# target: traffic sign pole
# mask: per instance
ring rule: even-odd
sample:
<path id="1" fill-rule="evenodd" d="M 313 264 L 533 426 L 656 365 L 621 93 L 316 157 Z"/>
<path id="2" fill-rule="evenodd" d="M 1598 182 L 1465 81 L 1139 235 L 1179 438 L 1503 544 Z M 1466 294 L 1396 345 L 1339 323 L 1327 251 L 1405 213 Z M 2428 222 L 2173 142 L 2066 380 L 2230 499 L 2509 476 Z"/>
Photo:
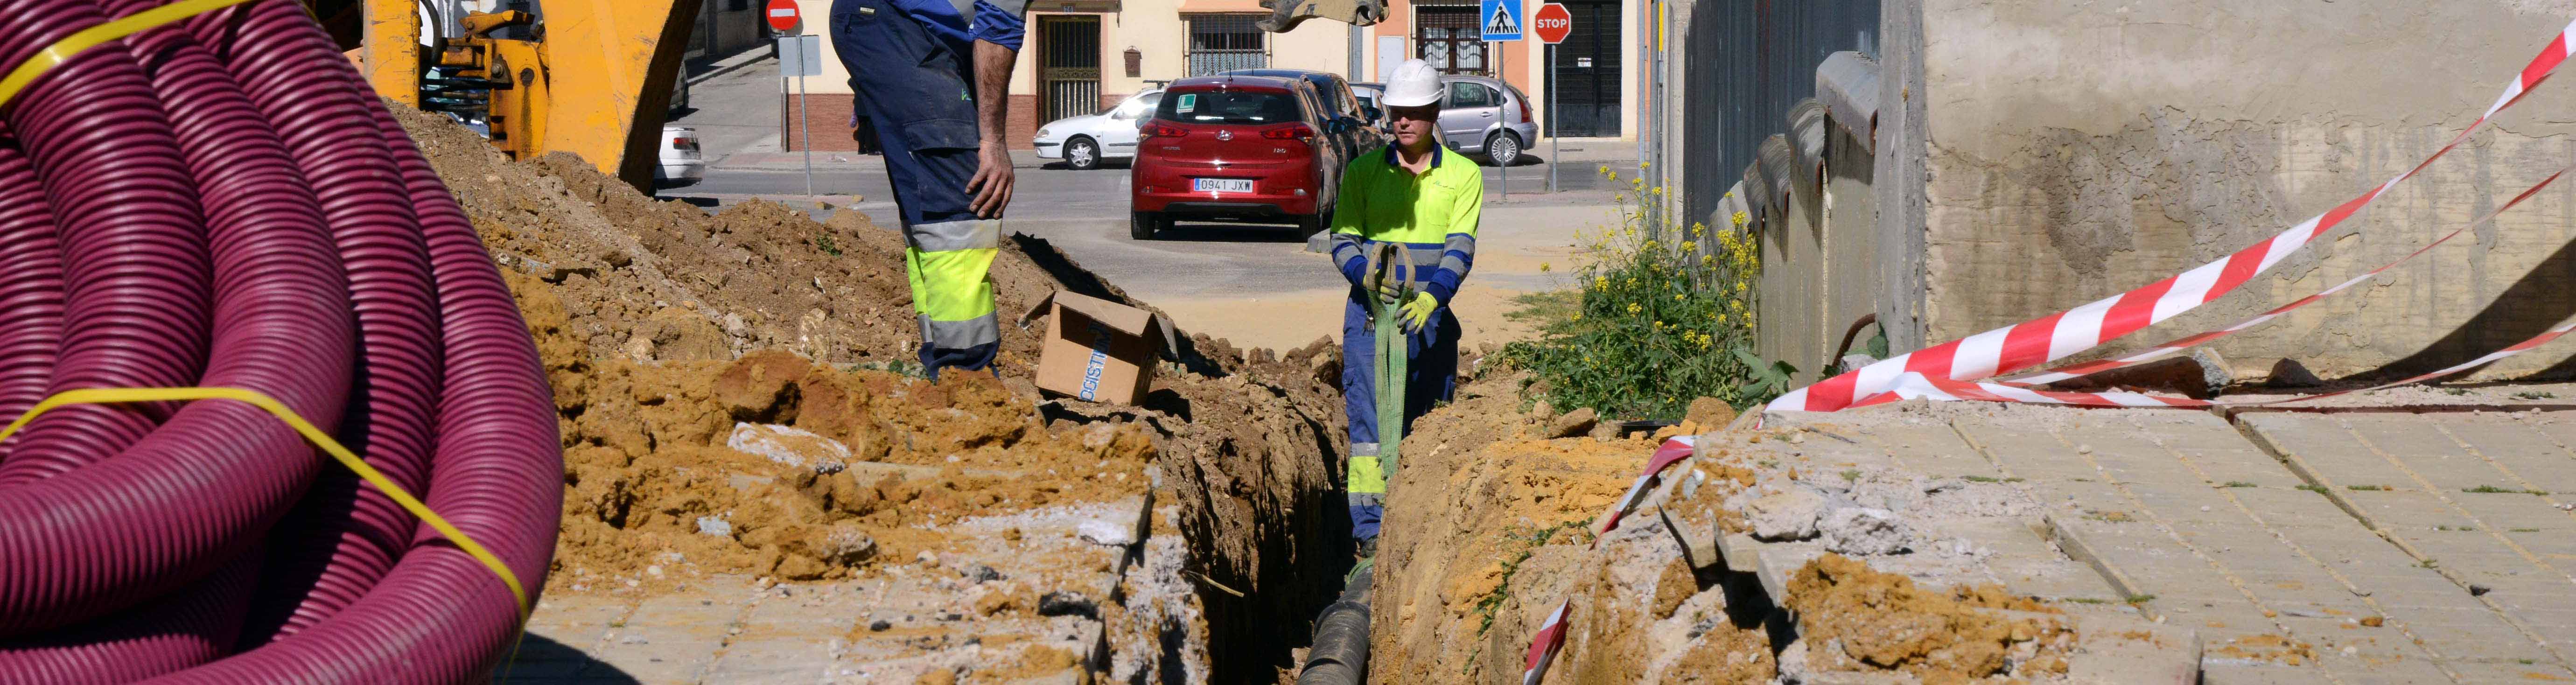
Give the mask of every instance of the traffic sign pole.
<path id="1" fill-rule="evenodd" d="M 769 0 L 764 9 L 767 23 L 774 30 L 783 34 L 778 41 L 781 62 L 782 98 L 789 95 L 787 79 L 794 76 L 798 110 L 798 125 L 801 134 L 807 194 L 810 199 L 815 193 L 811 157 L 811 140 L 807 101 L 810 97 L 804 78 L 818 74 L 819 49 L 809 50 L 809 42 L 813 43 L 812 47 L 819 48 L 819 38 L 787 33 L 798 29 L 801 23 L 799 8 L 793 0 Z"/>
<path id="2" fill-rule="evenodd" d="M 799 118 L 799 125 L 802 141 L 800 147 L 803 153 L 807 194 L 810 200 L 815 194 L 812 160 L 812 147 L 807 100 L 811 99 L 806 84 L 807 78 L 801 74 L 797 79 Z M 805 42 L 800 35 L 798 42 L 799 57 L 810 66 L 819 55 L 807 54 Z M 808 73 L 814 70 L 809 66 Z"/>
<path id="3" fill-rule="evenodd" d="M 1524 40 L 1522 0 L 1480 0 L 1479 19 L 1482 25 L 1481 39 L 1486 47 L 1484 63 L 1491 66 L 1498 75 L 1505 71 L 1500 55 L 1502 46 Z M 1485 149 L 1486 156 L 1495 159 L 1498 166 L 1503 197 L 1508 198 L 1508 168 L 1512 160 L 1496 158 L 1489 144 Z M 1496 136 L 1510 135 L 1508 126 Z M 1498 124 L 1505 118 L 1497 116 Z"/>
<path id="4" fill-rule="evenodd" d="M 1548 99 L 1547 116 L 1548 127 L 1547 134 L 1551 144 L 1548 192 L 1558 192 L 1558 168 L 1561 164 L 1561 127 L 1554 126 L 1558 110 L 1558 63 L 1554 48 L 1569 36 L 1571 29 L 1571 14 L 1559 3 L 1546 3 L 1534 13 L 1530 22 L 1538 39 L 1547 47 L 1543 51 L 1548 64 L 1547 95 Z"/>

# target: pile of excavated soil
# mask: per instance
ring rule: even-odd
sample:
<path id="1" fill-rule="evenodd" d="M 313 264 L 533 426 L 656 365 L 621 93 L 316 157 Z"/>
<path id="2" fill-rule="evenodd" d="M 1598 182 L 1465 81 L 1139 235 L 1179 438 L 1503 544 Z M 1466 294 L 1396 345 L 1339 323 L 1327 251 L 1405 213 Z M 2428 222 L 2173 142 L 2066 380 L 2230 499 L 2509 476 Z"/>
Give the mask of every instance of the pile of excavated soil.
<path id="1" fill-rule="evenodd" d="M 938 383 L 884 371 L 834 368 L 781 351 L 756 352 L 734 361 L 638 362 L 620 358 L 591 360 L 574 341 L 557 291 L 530 275 L 509 275 L 554 384 L 566 454 L 565 521 L 556 558 L 556 584 L 592 586 L 597 579 L 653 581 L 655 568 L 748 573 L 798 580 L 837 578 L 878 558 L 904 559 L 939 542 L 917 524 L 1053 503 L 1112 500 L 1142 492 L 1156 437 L 1141 425 L 1104 423 L 1054 432 L 1037 425 L 1033 401 L 990 377 L 961 374 Z"/>
<path id="2" fill-rule="evenodd" d="M 1027 379 L 1037 362 L 1035 337 L 1006 326 L 997 379 L 959 374 L 935 384 L 902 375 L 919 342 L 897 234 L 847 210 L 820 224 L 785 206 L 755 200 L 712 214 L 686 203 L 657 201 L 565 154 L 514 162 L 442 117 L 390 104 L 474 221 L 526 311 L 555 387 L 567 454 L 565 524 L 550 590 L 644 590 L 680 568 L 801 578 L 839 578 L 941 543 L 920 524 L 1155 491 L 1186 544 L 1185 574 L 1205 609 L 1214 683 L 1269 679 L 1285 666 L 1351 561 L 1346 508 L 1338 494 L 1343 428 L 1337 350 L 1325 340 L 1287 353 L 1241 350 L 1201 335 L 1187 339 L 1139 407 L 1040 399 Z M 1146 308 L 1038 239 L 1011 234 L 991 270 L 1001 314 L 1008 321 L 1058 289 Z"/>
<path id="3" fill-rule="evenodd" d="M 1462 387 L 1457 402 L 1426 415 L 1403 441 L 1375 571 L 1370 671 L 1377 682 L 1517 682 L 1526 648 L 1539 622 L 1564 599 L 1574 599 L 1574 629 L 1554 671 L 1578 682 L 1760 682 L 1775 674 L 1768 642 L 1755 622 L 1739 622 L 1726 605 L 1724 591 L 1704 584 L 1692 573 L 1657 516 L 1633 516 L 1594 546 L 1590 524 L 1627 489 L 1663 436 L 1697 432 L 1695 424 L 1629 438 L 1542 438 L 1565 427 L 1553 417 L 1522 412 L 1517 391 L 1525 377 L 1481 378 Z"/>
<path id="4" fill-rule="evenodd" d="M 558 289 L 569 319 L 566 331 L 595 358 L 653 360 L 726 360 L 760 348 L 790 351 L 822 363 L 915 361 L 919 334 L 903 269 L 901 236 L 873 225 L 859 212 L 837 212 L 830 223 L 817 223 L 796 209 L 764 200 L 741 203 L 714 214 L 684 202 L 655 200 L 594 169 L 577 156 L 559 153 L 514 163 L 473 132 L 433 114 L 397 107 L 396 113 L 470 216 L 500 265 L 534 275 Z M 1124 301 L 1123 295 L 1093 279 L 1059 277 L 1048 270 L 1060 256 L 1027 254 L 1031 246 L 1048 253 L 1041 242 L 1007 241 L 991 271 L 1003 318 L 1017 317 L 1040 298 L 1061 287 Z M 1026 374 L 1035 361 L 1036 340 L 1026 335 L 1004 335 L 1004 372 Z"/>
<path id="5" fill-rule="evenodd" d="M 2074 636 L 2066 623 L 2052 616 L 2008 615 L 1994 610 L 2055 614 L 2057 610 L 2035 599 L 2013 596 L 1994 585 L 1955 587 L 1945 591 L 1918 587 L 1910 577 L 1872 570 L 1866 563 L 1836 554 L 1827 554 L 1798 569 L 1787 584 L 1788 607 L 1796 616 L 1811 668 L 1817 671 L 1900 670 L 1933 685 L 1964 682 L 1994 676 L 2033 678 L 2064 675 Z"/>

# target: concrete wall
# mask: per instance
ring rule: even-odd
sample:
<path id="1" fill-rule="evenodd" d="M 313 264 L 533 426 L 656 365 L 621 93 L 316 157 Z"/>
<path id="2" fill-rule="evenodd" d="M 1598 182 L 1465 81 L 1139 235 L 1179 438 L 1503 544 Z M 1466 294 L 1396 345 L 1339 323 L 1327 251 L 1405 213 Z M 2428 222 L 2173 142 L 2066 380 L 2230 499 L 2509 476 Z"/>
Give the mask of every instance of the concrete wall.
<path id="1" fill-rule="evenodd" d="M 2335 2 L 2180 0 L 2112 6 L 2063 0 L 1908 0 L 1888 5 L 1877 202 L 1884 245 L 1895 257 L 1881 260 L 1893 343 L 1901 350 L 2015 323 L 2145 284 L 2243 247 L 2343 201 L 2420 160 L 2471 120 L 2576 11 L 2569 0 L 2339 0 Z M 2499 221 L 2391 273 L 2388 278 L 2223 342 L 2217 348 L 2237 374 L 2264 375 L 2279 358 L 2296 359 L 2324 378 L 2436 368 L 2511 344 L 2576 312 L 2576 184 L 2552 189 Z M 2564 79 L 2535 91 L 2486 133 L 2235 294 L 2107 348 L 2125 350 L 2235 321 L 2391 260 L 2476 216 L 2576 157 L 2575 91 Z M 2494 366 L 2488 376 L 2568 372 L 2575 345 L 2561 344 Z M 1919 321 L 1910 321 L 1905 282 L 1921 277 Z"/>
<path id="2" fill-rule="evenodd" d="M 1924 0 L 1889 0 L 1882 5 L 1876 137 L 1872 171 L 1872 208 L 1875 218 L 1875 259 L 1871 261 L 1879 325 L 1888 335 L 1890 352 L 1918 349 L 1940 341 L 1925 340 L 1926 255 L 1926 159 L 1928 147 L 1925 100 L 1914 96 L 1924 87 Z"/>

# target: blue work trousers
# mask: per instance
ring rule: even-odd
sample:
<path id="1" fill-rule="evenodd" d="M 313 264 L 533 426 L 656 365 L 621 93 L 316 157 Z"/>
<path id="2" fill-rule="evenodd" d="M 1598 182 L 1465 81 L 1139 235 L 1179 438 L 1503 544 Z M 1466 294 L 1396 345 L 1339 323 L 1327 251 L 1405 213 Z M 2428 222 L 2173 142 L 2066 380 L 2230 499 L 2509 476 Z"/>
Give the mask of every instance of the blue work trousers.
<path id="1" fill-rule="evenodd" d="M 1348 423 L 1349 447 L 1354 455 L 1373 457 L 1381 453 L 1376 400 L 1380 389 L 1375 387 L 1375 329 L 1371 326 L 1364 297 L 1374 297 L 1355 288 L 1346 304 L 1342 351 L 1342 379 Z M 1450 309 L 1444 305 L 1434 310 L 1424 327 L 1406 335 L 1407 377 L 1404 389 L 1404 428 L 1408 430 L 1413 421 L 1438 403 L 1450 400 L 1455 391 L 1461 330 Z M 1364 541 L 1377 536 L 1384 509 L 1380 493 L 1349 493 L 1354 539 Z"/>
<path id="2" fill-rule="evenodd" d="M 848 71 L 858 113 L 872 123 L 907 240 L 907 266 L 923 331 L 920 361 L 933 377 L 942 367 L 975 371 L 989 366 L 998 352 L 998 322 L 994 315 L 988 269 L 999 234 L 997 222 L 977 218 L 970 209 L 968 185 L 978 168 L 978 123 L 972 83 L 972 58 L 966 47 L 943 39 L 886 0 L 833 0 L 830 17 L 833 48 Z"/>

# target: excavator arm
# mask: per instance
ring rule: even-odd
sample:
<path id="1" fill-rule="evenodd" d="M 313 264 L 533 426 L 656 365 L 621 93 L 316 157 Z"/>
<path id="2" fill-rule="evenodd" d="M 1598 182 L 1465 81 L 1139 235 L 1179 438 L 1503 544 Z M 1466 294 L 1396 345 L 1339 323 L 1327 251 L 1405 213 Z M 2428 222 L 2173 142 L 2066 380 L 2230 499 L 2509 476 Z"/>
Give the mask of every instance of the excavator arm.
<path id="1" fill-rule="evenodd" d="M 1309 18 L 1322 18 L 1335 20 L 1358 26 L 1371 26 L 1388 16 L 1384 0 L 1261 0 L 1261 5 L 1271 10 L 1272 15 L 1255 23 L 1259 28 L 1271 32 L 1287 32 Z"/>
<path id="2" fill-rule="evenodd" d="M 460 23 L 466 35 L 445 38 L 434 56 L 419 50 L 422 29 L 417 0 L 363 0 L 358 58 L 372 86 L 387 97 L 408 104 L 483 117 L 494 144 L 517 159 L 567 151 L 649 193 L 664 118 L 680 72 L 688 37 L 702 3 L 697 0 L 553 0 L 542 5 L 542 17 L 515 11 L 470 14 Z M 530 26 L 527 39 L 494 37 L 502 28 Z M 424 71 L 439 70 L 443 77 L 425 86 Z"/>

